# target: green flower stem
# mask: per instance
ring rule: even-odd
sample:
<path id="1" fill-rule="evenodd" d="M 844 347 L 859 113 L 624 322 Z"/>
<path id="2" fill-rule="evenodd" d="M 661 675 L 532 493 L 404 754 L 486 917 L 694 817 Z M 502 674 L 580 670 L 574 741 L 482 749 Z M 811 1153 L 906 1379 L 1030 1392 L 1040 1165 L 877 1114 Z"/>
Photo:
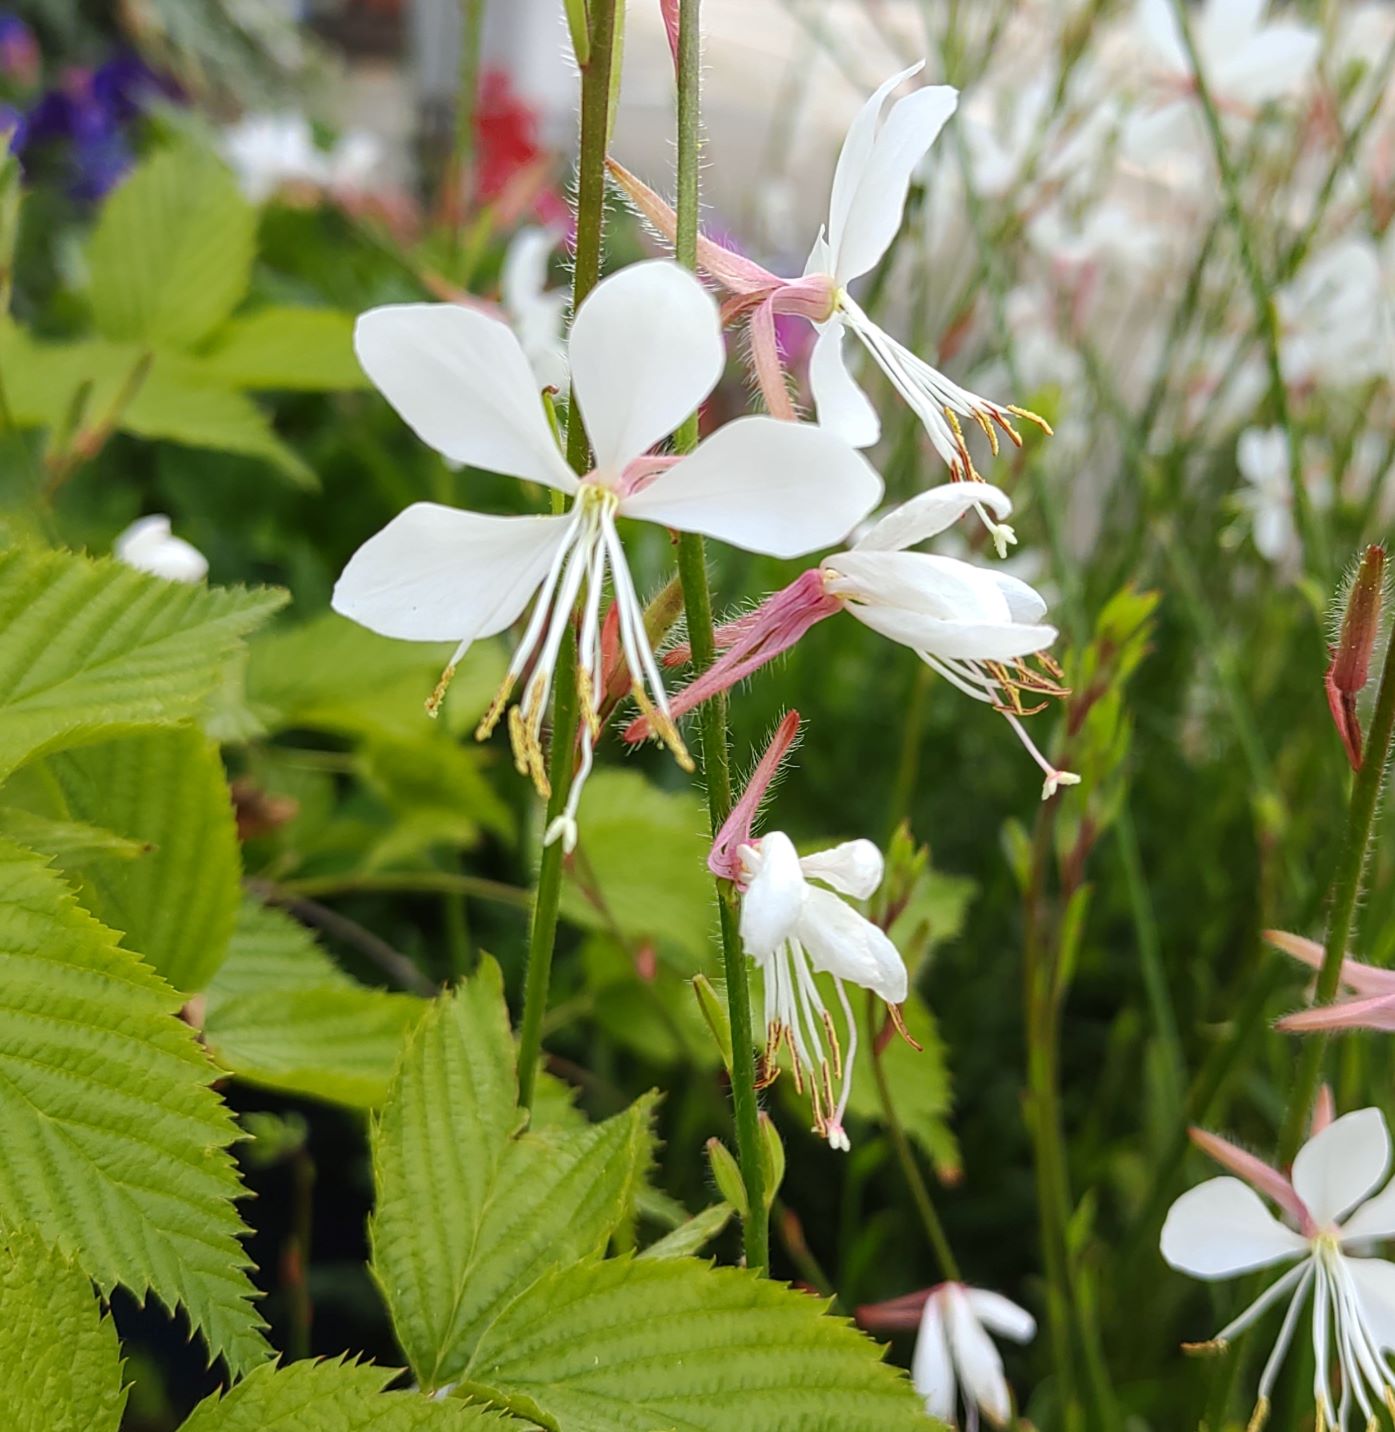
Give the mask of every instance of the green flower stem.
<path id="1" fill-rule="evenodd" d="M 1325 544 L 1303 479 L 1300 448 L 1294 429 L 1280 359 L 1278 318 L 1270 291 L 1260 265 L 1254 234 L 1241 200 L 1238 175 L 1228 147 L 1217 108 L 1195 42 L 1186 4 L 1181 0 L 1172 0 L 1172 7 L 1188 58 L 1222 183 L 1228 217 L 1239 243 L 1242 267 L 1251 292 L 1262 339 L 1275 418 L 1286 437 L 1295 514 L 1306 549 L 1320 570 L 1326 570 Z"/>
<path id="2" fill-rule="evenodd" d="M 741 1168 L 748 1209 L 743 1229 L 746 1264 L 754 1270 L 768 1267 L 768 1215 L 759 1129 L 747 964 L 740 938 L 735 892 L 728 881 L 718 880 L 717 889 L 724 974 L 732 1032 L 731 1079 L 738 1161 Z M 699 196 L 700 101 L 700 0 L 681 0 L 677 82 L 678 110 L 676 258 L 687 268 L 696 269 Z M 678 567 L 695 670 L 702 671 L 715 660 L 712 607 L 703 537 L 684 533 L 678 540 Z M 705 780 L 711 827 L 714 836 L 730 813 L 733 797 L 727 737 L 727 702 L 721 694 L 701 707 L 700 722 L 702 774 Z M 675 450 L 688 453 L 697 445 L 698 421 L 694 412 L 675 433 Z"/>
<path id="3" fill-rule="evenodd" d="M 897 1111 L 879 1047 L 881 1031 L 878 1017 L 879 1001 L 869 991 L 866 1008 L 866 1027 L 873 1070 L 884 1121 L 904 1177 L 917 1208 L 925 1233 L 938 1262 L 944 1281 L 962 1282 L 960 1269 Z"/>
<path id="4" fill-rule="evenodd" d="M 1364 760 L 1353 782 L 1348 812 L 1331 889 L 1330 910 L 1323 961 L 1316 983 L 1314 1005 L 1330 1004 L 1338 992 L 1342 962 L 1349 947 L 1363 875 L 1375 829 L 1380 792 L 1395 729 L 1395 632 L 1391 635 L 1385 656 L 1376 705 L 1369 727 Z M 1280 1163 L 1286 1165 L 1292 1160 L 1302 1142 L 1321 1078 L 1327 1035 L 1313 1035 L 1303 1045 L 1298 1071 L 1279 1144 Z"/>
<path id="5" fill-rule="evenodd" d="M 462 253 L 468 248 L 469 230 L 465 220 L 474 197 L 475 133 L 485 0 L 460 0 L 461 39 L 454 139 L 449 159 L 450 169 L 444 184 L 444 193 L 458 195 L 460 213 L 456 239 L 458 251 Z"/>
<path id="6" fill-rule="evenodd" d="M 612 61 L 615 47 L 617 0 L 596 0 L 591 9 L 591 51 L 581 77 L 581 115 L 576 246 L 571 309 L 574 314 L 600 277 L 605 210 L 604 162 L 608 138 L 608 116 Z M 543 848 L 533 909 L 519 1042 L 519 1102 L 524 1107 L 531 1106 L 548 994 L 557 925 L 564 851 L 560 840 Z M 556 664 L 546 823 L 550 825 L 564 808 L 573 777 L 578 713 L 575 665 L 575 635 L 569 628 Z M 566 459 L 579 475 L 591 467 L 588 440 L 574 401 L 569 406 Z"/>

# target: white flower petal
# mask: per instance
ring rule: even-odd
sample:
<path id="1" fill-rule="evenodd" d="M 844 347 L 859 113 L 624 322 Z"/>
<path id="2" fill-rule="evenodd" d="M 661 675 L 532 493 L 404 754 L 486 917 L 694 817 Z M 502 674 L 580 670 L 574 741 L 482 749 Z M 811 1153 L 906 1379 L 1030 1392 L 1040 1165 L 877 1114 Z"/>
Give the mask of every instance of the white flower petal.
<path id="1" fill-rule="evenodd" d="M 822 565 L 839 576 L 829 590 L 876 607 L 902 608 L 921 616 L 950 620 L 1006 623 L 1012 618 L 1006 595 L 988 572 L 952 557 L 916 552 L 865 551 L 858 549 L 833 554 Z"/>
<path id="2" fill-rule="evenodd" d="M 573 321 L 568 345 L 573 383 L 599 471 L 617 477 L 625 465 L 671 433 L 708 396 L 723 371 L 725 356 L 717 305 L 698 280 L 670 260 L 651 260 L 627 266 L 599 283 L 582 304 Z"/>
<path id="3" fill-rule="evenodd" d="M 355 330 L 355 351 L 366 374 L 419 437 L 451 461 L 540 482 L 565 492 L 575 492 L 578 480 L 564 462 L 546 418 L 533 373 L 516 337 L 504 323 L 485 314 L 450 304 L 414 304 L 380 307 L 360 315 Z"/>
<path id="4" fill-rule="evenodd" d="M 337 612 L 380 634 L 407 640 L 460 642 L 497 633 L 513 622 L 541 583 L 573 523 L 572 516 L 490 516 L 428 503 L 414 503 L 356 551 L 336 583 L 331 604 Z"/>
<path id="5" fill-rule="evenodd" d="M 925 86 L 895 103 L 876 133 L 871 153 L 859 176 L 855 190 L 850 194 L 842 224 L 831 213 L 829 237 L 834 256 L 834 278 L 841 287 L 869 271 L 879 262 L 900 227 L 911 175 L 957 106 L 958 91 L 949 86 Z"/>
<path id="6" fill-rule="evenodd" d="M 1046 613 L 1048 605 L 1038 592 L 1028 584 L 1009 574 L 991 568 L 988 574 L 997 585 L 1007 601 L 1011 617 L 1014 622 L 1029 624 L 1039 623 Z"/>
<path id="7" fill-rule="evenodd" d="M 742 895 L 739 928 L 743 944 L 748 953 L 758 959 L 769 956 L 790 936 L 797 922 L 808 892 L 793 844 L 783 832 L 771 831 L 761 839 L 759 850 L 760 868 Z"/>
<path id="8" fill-rule="evenodd" d="M 1197 36 L 1206 50 L 1222 56 L 1230 52 L 1238 51 L 1251 42 L 1260 28 L 1269 0 L 1207 0 L 1200 18 L 1196 24 Z"/>
<path id="9" fill-rule="evenodd" d="M 1376 1239 L 1395 1238 L 1395 1180 L 1392 1180 L 1383 1190 L 1359 1205 L 1341 1225 L 1341 1236 L 1344 1244 Z"/>
<path id="10" fill-rule="evenodd" d="M 1193 1276 L 1208 1280 L 1224 1278 L 1306 1252 L 1309 1245 L 1304 1238 L 1275 1219 L 1252 1188 L 1233 1177 L 1219 1177 L 1203 1183 L 1182 1194 L 1170 1208 L 1161 1233 L 1161 1255 L 1170 1266 Z"/>
<path id="11" fill-rule="evenodd" d="M 848 369 L 843 352 L 845 324 L 834 318 L 822 326 L 810 356 L 808 374 L 810 389 L 820 426 L 836 434 L 853 447 L 864 448 L 873 445 L 880 437 L 880 420 L 874 407 Z"/>
<path id="12" fill-rule="evenodd" d="M 794 931 L 817 969 L 870 990 L 888 1003 L 899 1004 L 907 997 L 908 977 L 901 955 L 886 934 L 830 891 L 809 885 Z"/>
<path id="13" fill-rule="evenodd" d="M 1377 1108 L 1367 1108 L 1340 1117 L 1302 1146 L 1292 1166 L 1292 1185 L 1321 1229 L 1334 1224 L 1377 1186 L 1390 1164 L 1390 1140 L 1383 1115 Z"/>
<path id="14" fill-rule="evenodd" d="M 1386 1260 L 1346 1257 L 1345 1264 L 1358 1291 L 1363 1319 L 1374 1340 L 1382 1350 L 1395 1350 L 1395 1265 Z"/>
<path id="15" fill-rule="evenodd" d="M 1154 51 L 1162 68 L 1174 72 L 1189 72 L 1190 68 L 1181 35 L 1169 0 L 1139 0 L 1136 9 L 1136 18 L 1143 40 Z"/>
<path id="16" fill-rule="evenodd" d="M 988 482 L 946 482 L 929 489 L 886 513 L 855 543 L 855 551 L 905 550 L 947 529 L 977 504 L 987 507 L 1000 522 L 1010 515 L 1012 508 L 1010 497 Z"/>
<path id="17" fill-rule="evenodd" d="M 816 426 L 757 415 L 737 419 L 719 429 L 686 458 L 658 476 L 646 488 L 621 500 L 620 514 L 710 536 L 750 551 L 781 557 L 800 556 L 841 540 L 880 498 L 882 480 L 862 456 L 838 438 Z"/>
<path id="18" fill-rule="evenodd" d="M 806 877 L 819 880 L 841 893 L 857 899 L 867 899 L 879 886 L 883 877 L 884 863 L 881 851 L 871 840 L 858 839 L 803 857 L 800 863 Z"/>
<path id="19" fill-rule="evenodd" d="M 1241 49 L 1217 60 L 1213 80 L 1216 89 L 1228 99 L 1257 106 L 1282 98 L 1299 90 L 1312 73 L 1320 48 L 1320 38 L 1316 32 L 1301 24 L 1272 24 Z"/>
<path id="20" fill-rule="evenodd" d="M 942 1306 L 943 1291 L 930 1295 L 923 1310 L 912 1361 L 912 1379 L 917 1392 L 924 1398 L 929 1415 L 943 1422 L 952 1422 L 956 1411 L 957 1380 L 946 1333 Z"/>
<path id="21" fill-rule="evenodd" d="M 994 623 L 943 619 L 898 608 L 849 603 L 845 609 L 864 624 L 888 638 L 919 652 L 950 658 L 991 661 L 1007 661 L 1050 648 L 1058 636 L 1057 629 L 1048 625 L 1027 625 L 1008 622 Z"/>
<path id="22" fill-rule="evenodd" d="M 988 1290 L 965 1288 L 965 1297 L 978 1320 L 991 1332 L 1022 1344 L 1029 1342 L 1036 1334 L 1036 1321 L 1030 1313 L 1002 1295 Z"/>
<path id="23" fill-rule="evenodd" d="M 163 514 L 152 514 L 137 520 L 119 534 L 113 544 L 113 554 L 125 565 L 168 580 L 186 583 L 197 583 L 207 575 L 208 563 L 203 554 L 189 542 L 173 535 L 170 518 Z"/>
<path id="24" fill-rule="evenodd" d="M 1004 1425 L 1011 1413 L 1011 1399 L 998 1350 L 974 1314 L 965 1291 L 956 1289 L 946 1304 L 946 1320 L 952 1354 L 964 1386 L 966 1399 L 980 1408 L 996 1426 Z"/>

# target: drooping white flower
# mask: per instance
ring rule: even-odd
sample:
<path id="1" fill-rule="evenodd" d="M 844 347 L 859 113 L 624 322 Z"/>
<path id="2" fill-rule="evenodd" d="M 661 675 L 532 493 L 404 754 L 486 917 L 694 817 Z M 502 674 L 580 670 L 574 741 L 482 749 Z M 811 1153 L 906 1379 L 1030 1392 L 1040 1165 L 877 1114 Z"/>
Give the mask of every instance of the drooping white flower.
<path id="1" fill-rule="evenodd" d="M 1193 1140 L 1240 1177 L 1216 1177 L 1186 1192 L 1171 1206 L 1160 1237 L 1163 1257 L 1174 1268 L 1210 1282 L 1285 1263 L 1293 1264 L 1206 1346 L 1220 1349 L 1267 1311 L 1286 1300 L 1288 1305 L 1259 1384 L 1252 1428 L 1259 1428 L 1267 1416 L 1270 1394 L 1308 1298 L 1312 1294 L 1312 1336 L 1316 1367 L 1313 1388 L 1319 1428 L 1342 1432 L 1356 1409 L 1362 1427 L 1373 1427 L 1378 1406 L 1395 1412 L 1395 1378 L 1386 1357 L 1395 1346 L 1395 1263 L 1366 1255 L 1373 1243 L 1395 1236 L 1395 1180 L 1381 1187 L 1390 1164 L 1390 1139 L 1380 1110 L 1368 1107 L 1325 1124 L 1298 1152 L 1289 1178 L 1223 1139 L 1194 1131 Z M 1282 1222 L 1265 1207 L 1258 1193 L 1266 1194 L 1285 1216 Z M 1341 1394 L 1334 1403 L 1331 1372 L 1340 1371 Z"/>
<path id="2" fill-rule="evenodd" d="M 152 514 L 136 520 L 119 534 L 113 544 L 113 555 L 127 566 L 173 581 L 195 584 L 207 575 L 208 563 L 203 554 L 189 542 L 173 535 L 170 517 L 163 514 Z"/>
<path id="3" fill-rule="evenodd" d="M 1001 1359 L 989 1333 L 1020 1343 L 1030 1342 L 1037 1329 L 1031 1314 L 1000 1294 L 947 1282 L 930 1291 L 922 1313 L 912 1361 L 912 1379 L 917 1390 L 924 1398 L 930 1415 L 968 1432 L 978 1432 L 980 1412 L 994 1428 L 1006 1427 L 1012 1412 L 1012 1401 Z M 957 1419 L 961 1399 L 967 1415 L 962 1425 Z"/>
<path id="4" fill-rule="evenodd" d="M 894 1010 L 907 996 L 907 974 L 899 953 L 885 933 L 840 898 L 866 899 L 876 890 L 884 874 L 881 852 L 868 840 L 855 840 L 800 858 L 787 835 L 776 830 L 737 847 L 741 896 L 740 930 L 744 948 L 763 972 L 767 1077 L 772 1077 L 781 1043 L 788 1045 L 796 1088 L 802 1093 L 808 1085 L 815 1130 L 837 1150 L 851 1147 L 843 1125 L 858 1041 L 857 1019 L 849 1003 L 845 981 L 872 991 Z M 829 974 L 845 1020 L 845 1049 L 814 977 Z"/>
<path id="5" fill-rule="evenodd" d="M 616 520 L 625 516 L 706 535 L 752 551 L 788 558 L 836 542 L 877 499 L 882 482 L 863 458 L 832 434 L 756 415 L 730 422 L 683 459 L 645 455 L 705 399 L 723 370 L 724 352 L 716 304 L 697 280 L 667 260 L 631 265 L 599 284 L 574 317 L 568 347 L 573 386 L 595 455 L 595 468 L 578 478 L 562 458 L 542 406 L 535 377 L 514 333 L 495 319 L 453 304 L 414 304 L 373 309 L 358 320 L 355 349 L 366 372 L 418 436 L 448 459 L 543 484 L 574 498 L 568 513 L 552 516 L 493 516 L 421 502 L 409 507 L 355 553 L 334 589 L 334 609 L 379 633 L 409 640 L 458 642 L 441 687 L 472 641 L 507 629 L 533 601 L 532 611 L 500 691 L 476 733 L 483 739 L 494 728 L 525 668 L 533 668 L 508 724 L 517 763 L 548 794 L 540 735 L 563 638 L 579 601 L 578 684 L 582 715 L 581 765 L 566 808 L 546 837 L 574 843 L 576 807 L 599 729 L 597 705 L 604 688 L 601 603 L 607 572 L 613 589 L 621 645 L 636 701 L 681 762 L 687 759 L 644 628 L 644 612 L 625 559 Z"/>

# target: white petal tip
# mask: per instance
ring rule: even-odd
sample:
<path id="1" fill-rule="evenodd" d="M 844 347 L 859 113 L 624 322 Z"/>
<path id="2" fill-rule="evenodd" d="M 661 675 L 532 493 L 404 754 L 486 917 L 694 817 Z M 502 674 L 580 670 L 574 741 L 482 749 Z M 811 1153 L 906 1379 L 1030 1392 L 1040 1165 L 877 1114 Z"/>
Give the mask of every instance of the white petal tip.
<path id="1" fill-rule="evenodd" d="M 548 826 L 543 838 L 543 846 L 549 846 L 560 840 L 563 847 L 564 854 L 569 855 L 575 851 L 579 833 L 576 819 L 564 814 L 554 819 Z"/>
<path id="2" fill-rule="evenodd" d="M 1071 786 L 1080 784 L 1082 778 L 1078 774 L 1067 771 L 1053 771 L 1043 783 L 1042 796 L 1043 801 L 1050 799 L 1061 786 Z"/>

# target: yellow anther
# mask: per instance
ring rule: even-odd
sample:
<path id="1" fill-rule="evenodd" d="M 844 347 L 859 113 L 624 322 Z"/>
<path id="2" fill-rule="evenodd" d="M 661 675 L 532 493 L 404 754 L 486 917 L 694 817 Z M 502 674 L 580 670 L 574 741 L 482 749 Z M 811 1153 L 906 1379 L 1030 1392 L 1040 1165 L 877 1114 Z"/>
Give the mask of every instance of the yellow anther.
<path id="1" fill-rule="evenodd" d="M 1226 1340 L 1217 1338 L 1199 1342 L 1182 1342 L 1181 1347 L 1182 1352 L 1189 1356 L 1208 1356 L 1219 1355 L 1225 1352 L 1229 1345 Z"/>
<path id="2" fill-rule="evenodd" d="M 843 1074 L 842 1053 L 836 1030 L 831 1016 L 827 1010 L 822 1010 L 822 1021 L 826 1032 L 828 1043 L 833 1055 L 833 1067 L 834 1077 L 841 1079 Z"/>
<path id="3" fill-rule="evenodd" d="M 1007 411 L 1018 417 L 1035 425 L 1048 436 L 1054 436 L 1054 431 L 1050 424 L 1038 414 L 1024 408 L 1013 405 L 1008 405 Z"/>
<path id="4" fill-rule="evenodd" d="M 1247 1424 L 1246 1432 L 1260 1432 L 1267 1421 L 1270 1413 L 1271 1408 L 1270 1399 L 1261 1395 Z"/>
<path id="5" fill-rule="evenodd" d="M 491 735 L 507 703 L 513 688 L 515 678 L 509 675 L 501 684 L 490 706 L 477 726 L 475 734 L 477 740 L 485 740 Z M 444 683 L 453 672 L 453 668 L 448 668 L 447 674 L 443 679 Z M 438 686 L 438 694 L 444 687 Z"/>
<path id="6" fill-rule="evenodd" d="M 910 1033 L 905 1023 L 901 1006 L 897 1004 L 888 1004 L 887 1009 L 894 1027 L 901 1038 L 916 1052 L 923 1052 L 923 1047 Z"/>
<path id="7" fill-rule="evenodd" d="M 450 663 L 444 670 L 433 691 L 424 703 L 427 715 L 433 719 L 438 717 L 447 690 L 455 674 L 456 668 L 455 663 Z"/>

